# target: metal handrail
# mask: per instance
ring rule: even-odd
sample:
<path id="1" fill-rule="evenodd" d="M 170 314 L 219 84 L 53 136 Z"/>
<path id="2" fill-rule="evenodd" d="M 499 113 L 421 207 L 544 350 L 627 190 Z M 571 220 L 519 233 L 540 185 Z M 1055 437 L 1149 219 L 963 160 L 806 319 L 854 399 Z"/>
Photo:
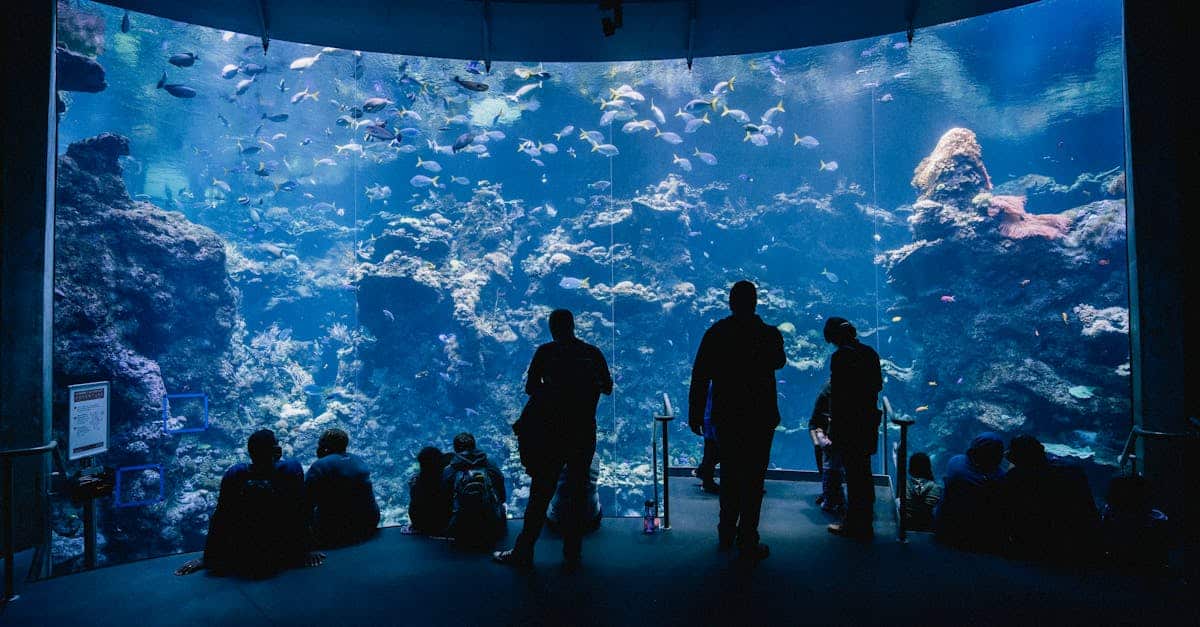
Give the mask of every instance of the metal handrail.
<path id="1" fill-rule="evenodd" d="M 885 395 L 883 402 L 885 415 L 888 419 L 885 423 L 885 431 L 887 423 L 897 425 L 900 429 L 900 436 L 896 451 L 896 478 L 893 485 L 897 493 L 897 506 L 896 510 L 897 522 L 897 540 L 902 543 L 907 541 L 907 531 L 904 518 L 904 513 L 907 503 L 907 494 L 908 430 L 916 421 L 910 418 L 891 417 L 893 412 L 890 402 Z"/>
<path id="2" fill-rule="evenodd" d="M 0 519 L 3 523 L 4 561 L 4 590 L 2 602 L 6 603 L 16 598 L 14 591 L 14 557 L 15 549 L 13 511 L 14 492 L 12 459 L 49 453 L 57 449 L 58 444 L 55 439 L 48 443 L 40 446 L 0 451 L 0 480 L 3 484 L 3 490 L 0 494 Z"/>
<path id="3" fill-rule="evenodd" d="M 663 392 L 663 415 L 655 415 L 654 419 L 662 425 L 662 437 L 663 495 L 662 499 L 663 507 L 663 529 L 670 529 L 670 508 L 669 504 L 670 498 L 669 484 L 670 470 L 668 432 L 669 434 L 669 423 L 675 419 L 671 403 L 667 394 Z M 655 481 L 655 489 L 657 492 L 657 481 Z M 655 500 L 657 508 L 657 494 Z"/>
<path id="4" fill-rule="evenodd" d="M 1198 431 L 1180 432 L 1165 432 L 1148 430 L 1136 425 L 1132 427 L 1126 443 L 1118 460 L 1119 467 L 1123 469 L 1129 461 L 1133 459 L 1132 473 L 1137 474 L 1136 458 L 1137 460 L 1136 447 L 1138 438 L 1163 441 L 1193 440 L 1200 441 L 1200 420 L 1194 417 L 1188 417 L 1188 423 Z"/>

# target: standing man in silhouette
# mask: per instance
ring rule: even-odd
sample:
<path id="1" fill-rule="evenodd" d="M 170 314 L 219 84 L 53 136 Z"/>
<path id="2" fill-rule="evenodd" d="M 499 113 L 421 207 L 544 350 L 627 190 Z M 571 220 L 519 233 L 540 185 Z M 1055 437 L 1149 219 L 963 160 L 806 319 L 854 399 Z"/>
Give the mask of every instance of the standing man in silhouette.
<path id="1" fill-rule="evenodd" d="M 841 522 L 830 524 L 827 529 L 833 534 L 861 539 L 873 538 L 873 517 L 874 489 L 869 459 L 877 449 L 877 433 L 882 413 L 877 406 L 877 394 L 882 390 L 882 376 L 879 356 L 872 348 L 858 341 L 856 328 L 844 318 L 830 316 L 824 326 L 824 339 L 837 347 L 830 360 L 830 439 L 844 470 L 847 496 L 846 514 Z"/>
<path id="2" fill-rule="evenodd" d="M 719 549 L 726 550 L 737 544 L 741 557 L 753 560 L 766 559 L 770 548 L 760 542 L 758 528 L 766 473 L 774 431 L 781 421 L 777 401 L 775 372 L 786 364 L 782 335 L 778 329 L 765 323 L 756 313 L 757 287 L 749 281 L 739 281 L 731 289 L 729 300 L 732 315 L 716 322 L 703 336 L 693 367 L 689 396 L 689 427 L 699 436 L 703 432 L 705 408 L 711 383 L 711 419 L 721 448 L 722 480 L 720 492 Z"/>
<path id="3" fill-rule="evenodd" d="M 581 559 L 582 538 L 587 522 L 583 507 L 587 502 L 589 471 L 596 447 L 596 411 L 600 394 L 612 394 L 613 383 L 605 358 L 599 349 L 577 338 L 572 312 L 559 308 L 549 315 L 549 327 L 553 340 L 537 348 L 528 370 L 525 389 L 530 399 L 519 420 L 513 426 L 518 437 L 521 459 L 532 481 L 522 530 L 511 550 L 495 552 L 493 556 L 496 562 L 522 567 L 532 566 L 534 547 L 546 519 L 548 505 L 555 493 L 560 475 L 565 468 L 569 507 L 562 513 L 561 528 L 564 560 L 569 571 L 577 568 Z"/>

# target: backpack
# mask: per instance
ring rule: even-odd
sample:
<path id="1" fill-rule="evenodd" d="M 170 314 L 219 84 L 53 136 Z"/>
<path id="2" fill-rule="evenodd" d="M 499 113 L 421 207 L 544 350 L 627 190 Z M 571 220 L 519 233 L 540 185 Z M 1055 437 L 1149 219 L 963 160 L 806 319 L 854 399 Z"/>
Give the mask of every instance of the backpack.
<path id="1" fill-rule="evenodd" d="M 271 477 L 251 475 L 242 485 L 239 492 L 240 514 L 236 522 L 239 539 L 236 557 L 246 574 L 267 574 L 283 566 L 287 548 L 281 534 L 284 500 Z"/>
<path id="2" fill-rule="evenodd" d="M 469 545 L 482 545 L 495 541 L 504 519 L 503 506 L 499 501 L 490 476 L 485 467 L 456 470 L 453 486 L 451 515 L 447 533 L 459 543 Z"/>

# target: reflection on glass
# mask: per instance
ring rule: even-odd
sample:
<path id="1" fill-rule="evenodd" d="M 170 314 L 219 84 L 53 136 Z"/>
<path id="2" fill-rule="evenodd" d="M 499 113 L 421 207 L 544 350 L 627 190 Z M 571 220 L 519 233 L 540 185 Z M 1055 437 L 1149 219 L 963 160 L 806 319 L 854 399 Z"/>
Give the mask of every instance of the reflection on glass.
<path id="1" fill-rule="evenodd" d="M 1037 5 L 920 31 L 913 43 L 891 36 L 808 49 L 712 59 L 605 64 L 497 63 L 487 75 L 477 63 L 365 53 L 275 41 L 264 55 L 257 38 L 132 14 L 125 33 L 120 10 L 88 2 L 60 3 L 60 42 L 81 59 L 79 86 L 102 65 L 107 85 L 101 92 L 62 91 L 56 236 L 55 388 L 98 379 L 114 382 L 112 450 L 101 461 L 116 468 L 161 464 L 163 501 L 128 508 L 101 506 L 102 557 L 109 562 L 200 548 L 223 470 L 243 458 L 246 435 L 264 425 L 275 430 L 287 454 L 311 464 L 321 431 L 340 426 L 371 467 L 385 525 L 404 521 L 416 452 L 429 443 L 448 451 L 454 434 L 469 430 L 509 478 L 510 511 L 519 515 L 528 492 L 509 426 L 523 405 L 523 372 L 536 345 L 548 340 L 545 317 L 556 306 L 574 310 L 580 336 L 606 351 L 617 383 L 598 410 L 601 497 L 606 515 L 639 515 L 651 488 L 652 421 L 666 392 L 683 415 L 691 361 L 704 329 L 727 312 L 727 288 L 740 278 L 759 284 L 761 316 L 783 330 L 790 364 L 778 374 L 783 419 L 771 458 L 775 468 L 813 468 L 807 417 L 827 370 L 820 326 L 827 315 L 847 316 L 885 359 L 886 393 L 899 413 L 917 418 L 910 447 L 931 453 L 936 471 L 978 431 L 1033 432 L 1051 452 L 1083 459 L 1096 476 L 1107 472 L 1129 424 L 1129 368 L 1119 1 L 1048 0 Z M 210 428 L 196 433 L 163 432 L 163 394 L 206 393 Z M 74 508 L 62 501 L 54 507 L 55 559 L 63 569 L 76 568 L 83 544 Z M 672 465 L 695 465 L 702 447 L 681 419 L 672 424 Z M 139 479 L 138 495 L 157 487 Z"/>

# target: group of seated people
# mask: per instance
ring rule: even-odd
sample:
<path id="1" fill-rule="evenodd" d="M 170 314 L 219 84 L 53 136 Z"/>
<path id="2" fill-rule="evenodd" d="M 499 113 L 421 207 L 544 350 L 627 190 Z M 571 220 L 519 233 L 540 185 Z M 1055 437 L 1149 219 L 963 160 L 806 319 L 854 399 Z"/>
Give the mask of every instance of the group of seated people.
<path id="1" fill-rule="evenodd" d="M 998 434 L 986 432 L 973 439 L 966 452 L 950 458 L 942 484 L 936 483 L 928 455 L 916 452 L 909 460 L 905 502 L 901 514 L 907 529 L 934 532 L 939 541 L 963 549 L 996 552 L 1022 559 L 1040 559 L 1074 563 L 1091 563 L 1103 557 L 1123 566 L 1161 566 L 1166 560 L 1168 541 L 1164 515 L 1150 506 L 1149 491 L 1144 478 L 1122 474 L 1110 482 L 1106 507 L 1098 513 L 1085 473 L 1080 466 L 1046 452 L 1044 446 L 1031 435 L 1017 435 L 1006 448 Z"/>
<path id="2" fill-rule="evenodd" d="M 418 453 L 418 473 L 409 480 L 409 523 L 401 529 L 406 533 L 451 538 L 462 546 L 484 548 L 489 547 L 506 534 L 506 506 L 507 494 L 502 473 L 476 446 L 475 438 L 470 433 L 461 433 L 453 439 L 453 453 L 444 453 L 435 446 L 427 446 Z M 598 494 L 599 462 L 597 457 L 590 470 L 587 510 L 592 530 L 599 527 L 602 511 Z M 564 473 L 546 516 L 549 526 L 555 529 L 570 493 L 563 489 Z M 483 501 L 483 507 L 476 507 L 477 501 Z M 475 494 L 483 494 L 485 498 L 477 499 Z"/>
<path id="3" fill-rule="evenodd" d="M 321 564 L 325 555 L 312 550 L 342 546 L 363 541 L 376 533 L 380 516 L 367 466 L 360 458 L 348 452 L 349 436 L 342 429 L 328 429 L 318 440 L 317 459 L 305 473 L 297 461 L 282 458 L 282 449 L 272 431 L 263 428 L 250 435 L 247 446 L 251 463 L 236 463 L 222 477 L 217 506 L 211 518 L 203 557 L 188 562 L 175 571 L 179 576 L 205 569 L 217 574 L 231 574 L 254 577 L 267 576 L 284 569 L 302 564 L 313 566 Z"/>
<path id="4" fill-rule="evenodd" d="M 317 459 L 305 472 L 297 461 L 285 458 L 272 430 L 262 429 L 250 435 L 247 445 L 250 462 L 234 464 L 222 478 L 216 509 L 211 518 L 203 557 L 189 561 L 174 572 L 182 576 L 206 569 L 213 573 L 262 578 L 291 567 L 321 565 L 326 556 L 318 550 L 355 544 L 376 535 L 381 516 L 367 466 L 361 458 L 348 452 L 349 435 L 341 429 L 328 429 L 318 440 Z M 454 437 L 450 454 L 428 445 L 417 454 L 419 472 L 410 481 L 409 525 L 404 526 L 404 532 L 454 539 L 459 546 L 490 549 L 507 532 L 507 489 L 502 471 L 478 448 L 474 435 L 464 432 Z M 600 469 L 596 460 L 591 468 L 588 510 L 593 529 L 598 528 L 602 513 L 596 487 Z M 568 494 L 560 489 L 555 495 L 547 518 L 553 530 Z"/>

